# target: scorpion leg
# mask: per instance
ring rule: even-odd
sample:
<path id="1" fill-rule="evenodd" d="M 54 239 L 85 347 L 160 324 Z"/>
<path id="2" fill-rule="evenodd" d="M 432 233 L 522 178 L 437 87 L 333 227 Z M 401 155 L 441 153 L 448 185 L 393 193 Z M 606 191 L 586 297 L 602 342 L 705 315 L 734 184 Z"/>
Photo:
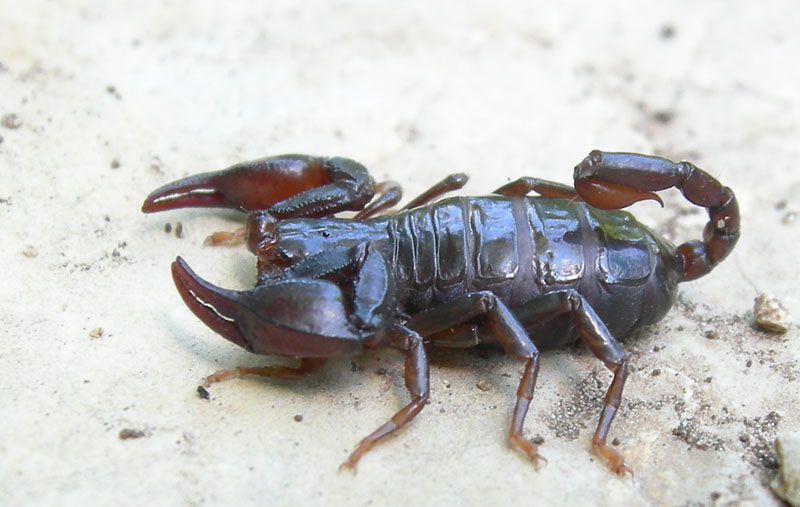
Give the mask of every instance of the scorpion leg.
<path id="1" fill-rule="evenodd" d="M 595 356 L 601 360 L 614 374 L 613 380 L 606 394 L 599 423 L 592 439 L 592 450 L 607 463 L 614 472 L 621 475 L 632 472 L 620 454 L 606 444 L 609 429 L 621 401 L 622 392 L 628 372 L 626 358 L 619 344 L 582 295 L 576 291 L 571 289 L 551 292 L 541 296 L 531 302 L 514 309 L 514 313 L 525 326 L 532 326 L 543 323 L 563 313 L 570 312 L 580 337 L 587 345 Z"/>
<path id="2" fill-rule="evenodd" d="M 409 209 L 423 205 L 429 202 L 445 193 L 462 188 L 466 183 L 468 178 L 463 172 L 450 175 L 427 190 L 404 206 L 400 211 Z M 354 217 L 356 220 L 362 220 L 373 216 L 382 211 L 384 211 L 399 202 L 402 195 L 398 186 L 396 195 L 390 190 L 371 203 Z M 386 182 L 383 184 L 389 184 L 396 185 L 398 184 L 391 182 Z"/>
<path id="3" fill-rule="evenodd" d="M 448 192 L 460 189 L 465 185 L 468 180 L 468 176 L 463 173 L 454 173 L 446 177 L 412 200 L 401 209 L 402 211 L 414 208 L 428 203 L 442 195 Z"/>
<path id="4" fill-rule="evenodd" d="M 231 232 L 225 231 L 218 231 L 211 234 L 205 238 L 204 243 L 205 246 L 218 246 L 222 245 L 229 246 L 236 246 L 245 242 L 246 238 L 246 227 L 241 227 Z"/>
<path id="5" fill-rule="evenodd" d="M 627 364 L 621 347 L 583 297 L 576 290 L 560 290 L 541 295 L 534 300 L 512 310 L 514 317 L 526 328 L 535 327 L 565 313 L 570 313 L 581 338 L 595 355 L 615 374 L 605 398 L 602 414 L 592 441 L 592 450 L 606 462 L 617 473 L 622 474 L 631 471 L 620 455 L 606 444 L 607 435 L 612 421 L 620 404 L 623 386 L 627 376 Z M 464 346 L 482 342 L 492 341 L 498 334 L 493 330 L 481 325 L 467 323 L 460 325 L 455 325 L 451 329 L 436 331 L 431 343 L 447 346 Z M 518 428 L 517 434 L 521 434 L 522 420 L 517 424 L 515 411 L 515 425 L 511 429 Z"/>
<path id="6" fill-rule="evenodd" d="M 219 370 L 208 376 L 204 380 L 204 385 L 208 388 L 211 384 L 235 378 L 239 378 L 250 375 L 279 379 L 296 379 L 301 378 L 317 370 L 323 364 L 324 360 L 320 358 L 302 358 L 301 356 L 299 367 L 292 367 L 280 365 L 275 365 L 263 367 L 237 367 L 233 369 L 223 370 Z"/>
<path id="7" fill-rule="evenodd" d="M 388 421 L 361 441 L 345 462 L 340 465 L 340 469 L 348 468 L 354 470 L 361 456 L 365 453 L 378 441 L 403 427 L 415 417 L 423 408 L 429 397 L 429 368 L 422 338 L 415 332 L 397 323 L 393 329 L 391 334 L 387 339 L 388 346 L 406 350 L 405 369 L 405 384 L 412 398 L 411 402 L 399 411 Z"/>
<path id="8" fill-rule="evenodd" d="M 398 183 L 391 181 L 385 181 L 376 185 L 376 191 L 379 195 L 353 217 L 354 220 L 364 220 L 388 209 L 397 204 L 402 199 L 402 189 Z"/>
<path id="9" fill-rule="evenodd" d="M 574 200 L 581 200 L 574 188 L 560 183 L 529 177 L 521 177 L 521 178 L 502 186 L 492 193 L 512 197 L 521 196 L 525 196 L 533 190 L 543 197 L 554 198 L 562 198 Z"/>
<path id="10" fill-rule="evenodd" d="M 709 218 L 703 232 L 703 239 L 688 241 L 678 246 L 681 281 L 693 280 L 708 273 L 731 252 L 739 238 L 740 220 L 737 201 L 731 189 L 724 186 L 709 174 L 688 162 L 677 163 L 658 157 L 626 153 L 609 153 L 594 151 L 574 169 L 575 189 L 585 201 L 596 208 L 615 209 L 622 208 L 640 200 L 649 199 L 661 201 L 653 192 L 673 187 L 679 189 L 688 201 L 707 209 Z"/>
<path id="11" fill-rule="evenodd" d="M 522 436 L 523 425 L 533 394 L 539 367 L 539 353 L 520 323 L 500 299 L 492 293 L 487 291 L 469 293 L 444 303 L 433 309 L 422 312 L 412 317 L 406 325 L 423 336 L 429 336 L 446 330 L 480 316 L 488 318 L 484 324 L 508 354 L 521 358 L 525 363 L 525 369 L 517 391 L 517 398 L 508 435 L 510 445 L 527 456 L 538 467 L 545 458 L 538 454 L 537 446 Z"/>

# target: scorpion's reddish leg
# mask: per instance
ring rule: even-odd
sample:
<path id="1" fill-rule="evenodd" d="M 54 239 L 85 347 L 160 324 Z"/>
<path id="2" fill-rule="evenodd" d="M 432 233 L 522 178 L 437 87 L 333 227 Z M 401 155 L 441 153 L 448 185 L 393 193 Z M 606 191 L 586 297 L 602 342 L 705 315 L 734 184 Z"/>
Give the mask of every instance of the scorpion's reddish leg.
<path id="1" fill-rule="evenodd" d="M 412 398 L 411 402 L 393 416 L 390 420 L 359 442 L 354 452 L 340 465 L 340 469 L 348 468 L 354 470 L 361 456 L 369 450 L 376 442 L 403 427 L 421 411 L 429 397 L 429 368 L 422 338 L 415 332 L 401 325 L 395 325 L 388 340 L 388 345 L 406 351 L 405 368 L 405 384 Z"/>
<path id="2" fill-rule="evenodd" d="M 594 151 L 574 169 L 575 188 L 584 200 L 592 206 L 604 209 L 614 209 L 621 208 L 643 199 L 661 200 L 652 192 L 672 187 L 679 189 L 687 200 L 708 210 L 709 220 L 704 228 L 702 241 L 692 240 L 678 246 L 679 260 L 682 264 L 681 281 L 693 280 L 708 273 L 729 254 L 738 240 L 740 231 L 740 220 L 737 201 L 730 188 L 725 187 L 709 174 L 688 162 L 677 163 L 658 157 L 626 153 L 609 153 Z"/>
<path id="3" fill-rule="evenodd" d="M 502 186 L 492 193 L 511 197 L 518 196 L 524 196 L 533 191 L 544 197 L 553 198 L 562 198 L 576 200 L 581 200 L 573 187 L 555 182 L 529 177 L 521 177 L 521 178 Z"/>
<path id="4" fill-rule="evenodd" d="M 222 245 L 229 246 L 236 246 L 244 243 L 246 236 L 246 227 L 241 227 L 231 232 L 223 231 L 215 232 L 205 238 L 204 245 L 209 246 L 218 246 Z"/>
<path id="5" fill-rule="evenodd" d="M 411 209 L 426 204 L 444 194 L 448 192 L 460 189 L 466 184 L 468 177 L 462 173 L 456 173 L 448 176 L 409 202 L 401 211 Z M 383 196 L 369 204 L 366 208 L 357 214 L 354 218 L 359 220 L 371 217 L 379 212 L 387 209 L 396 204 L 402 196 L 398 185 L 398 194 L 395 201 L 393 194 L 391 202 L 388 196 Z"/>
<path id="6" fill-rule="evenodd" d="M 445 193 L 462 188 L 468 180 L 468 176 L 463 173 L 453 173 L 437 183 L 404 206 L 401 210 L 408 210 L 428 203 L 437 198 Z"/>
<path id="7" fill-rule="evenodd" d="M 523 425 L 533 394 L 539 367 L 539 353 L 522 326 L 509 309 L 492 292 L 483 291 L 466 294 L 442 304 L 435 308 L 413 316 L 407 324 L 410 328 L 425 336 L 441 332 L 480 316 L 485 316 L 487 320 L 482 326 L 488 326 L 488 330 L 508 354 L 521 358 L 525 363 L 525 369 L 517 391 L 517 399 L 509 432 L 509 443 L 516 449 L 523 453 L 537 466 L 546 459 L 538 454 L 537 446 L 523 437 Z"/>
<path id="8" fill-rule="evenodd" d="M 627 376 L 627 361 L 619 344 L 585 299 L 577 291 L 567 291 L 563 298 L 572 313 L 580 336 L 596 357 L 600 359 L 615 375 L 604 399 L 602 411 L 598 425 L 592 439 L 592 450 L 607 463 L 614 472 L 620 475 L 627 473 L 633 474 L 632 470 L 625 464 L 622 456 L 606 444 L 606 440 L 610 425 L 613 420 L 620 405 L 622 392 Z"/>
<path id="9" fill-rule="evenodd" d="M 398 183 L 391 181 L 385 181 L 376 185 L 376 192 L 378 196 L 352 218 L 358 220 L 363 220 L 371 217 L 390 208 L 398 203 L 402 198 L 402 189 Z"/>
<path id="10" fill-rule="evenodd" d="M 551 292 L 543 295 L 528 303 L 514 309 L 514 313 L 525 326 L 534 326 L 545 322 L 561 314 L 570 312 L 580 337 L 588 346 L 594 355 L 598 358 L 614 373 L 614 377 L 605 397 L 601 417 L 592 440 L 592 450 L 599 456 L 618 474 L 632 473 L 631 469 L 625 464 L 622 456 L 607 445 L 606 440 L 610 425 L 620 404 L 622 392 L 627 375 L 627 365 L 623 350 L 608 329 L 579 292 L 570 289 Z"/>
<path id="11" fill-rule="evenodd" d="M 320 358 L 300 358 L 300 365 L 297 367 L 292 367 L 280 365 L 276 365 L 263 367 L 237 367 L 233 369 L 225 370 L 219 370 L 208 376 L 203 380 L 206 387 L 210 386 L 211 384 L 234 378 L 240 378 L 247 375 L 251 375 L 279 379 L 297 379 L 303 377 L 316 370 L 321 366 L 324 360 Z"/>

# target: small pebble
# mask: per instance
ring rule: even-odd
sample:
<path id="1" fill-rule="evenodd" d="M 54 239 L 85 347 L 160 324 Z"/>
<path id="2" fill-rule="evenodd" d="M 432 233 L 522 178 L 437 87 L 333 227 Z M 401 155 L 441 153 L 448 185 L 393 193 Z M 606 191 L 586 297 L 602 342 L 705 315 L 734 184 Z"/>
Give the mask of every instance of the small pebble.
<path id="1" fill-rule="evenodd" d="M 789 225 L 795 222 L 797 218 L 797 213 L 793 211 L 788 211 L 790 212 L 785 213 L 783 217 L 782 216 L 782 221 L 784 224 Z"/>
<path id="2" fill-rule="evenodd" d="M 197 388 L 197 393 L 199 397 L 207 401 L 210 397 L 210 393 L 204 386 L 200 385 Z"/>
<path id="3" fill-rule="evenodd" d="M 800 506 L 800 433 L 787 434 L 781 435 L 776 439 L 775 447 L 780 465 L 777 477 L 769 484 L 774 493 L 785 500 L 790 504 L 794 506 Z"/>
<path id="4" fill-rule="evenodd" d="M 103 328 L 98 327 L 93 329 L 89 332 L 89 337 L 93 339 L 97 339 L 101 338 L 104 334 L 104 332 Z"/>
<path id="5" fill-rule="evenodd" d="M 303 420 L 303 416 L 300 414 L 296 414 L 293 419 L 297 422 L 302 422 Z"/>
<path id="6" fill-rule="evenodd" d="M 123 440 L 130 439 L 136 439 L 141 438 L 145 436 L 145 431 L 128 428 L 125 428 L 119 432 L 119 439 Z"/>
<path id="7" fill-rule="evenodd" d="M 783 334 L 787 332 L 792 322 L 791 318 L 776 297 L 768 294 L 762 294 L 754 299 L 754 314 L 757 324 L 767 331 Z"/>
<path id="8" fill-rule="evenodd" d="M 116 169 L 120 167 L 120 163 L 118 159 L 115 158 L 111 160 L 110 164 L 110 168 L 112 169 Z"/>
<path id="9" fill-rule="evenodd" d="M 0 124 L 9 129 L 16 129 L 22 126 L 23 123 L 21 118 L 17 114 L 11 113 L 6 113 L 0 117 Z"/>
<path id="10" fill-rule="evenodd" d="M 38 255 L 38 249 L 32 245 L 26 245 L 23 249 L 21 253 L 26 257 L 31 258 L 37 257 Z"/>
<path id="11" fill-rule="evenodd" d="M 674 37 L 676 33 L 676 28 L 672 25 L 668 24 L 662 26 L 660 30 L 660 35 L 662 39 L 670 39 Z"/>
<path id="12" fill-rule="evenodd" d="M 491 387 L 491 383 L 489 379 L 481 379 L 477 382 L 476 387 L 481 390 L 485 392 L 490 390 L 492 386 Z"/>

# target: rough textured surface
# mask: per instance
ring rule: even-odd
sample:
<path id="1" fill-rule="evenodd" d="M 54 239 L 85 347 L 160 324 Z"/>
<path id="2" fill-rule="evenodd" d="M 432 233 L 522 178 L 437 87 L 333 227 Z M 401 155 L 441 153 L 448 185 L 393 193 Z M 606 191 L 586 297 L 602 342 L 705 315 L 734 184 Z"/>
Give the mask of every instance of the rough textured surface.
<path id="1" fill-rule="evenodd" d="M 781 336 L 761 331 L 753 324 L 752 300 L 763 291 L 777 295 L 791 315 L 800 315 L 797 260 L 800 130 L 800 15 L 793 2 L 652 2 L 646 7 L 629 1 L 540 3 L 397 2 L 208 2 L 0 0 L 0 217 L 4 290 L 0 292 L 0 505 L 71 503 L 104 505 L 183 504 L 347 504 L 529 505 L 598 502 L 628 505 L 779 504 L 767 485 L 776 473 L 775 435 L 799 425 L 800 369 L 797 325 Z M 356 442 L 405 403 L 401 355 L 385 351 L 331 361 L 316 375 L 295 383 L 242 379 L 195 391 L 200 379 L 217 368 L 265 363 L 215 336 L 187 311 L 173 288 L 167 266 L 180 253 L 202 276 L 226 287 L 247 287 L 254 279 L 253 259 L 242 249 L 202 247 L 209 231 L 234 229 L 241 217 L 231 212 L 185 210 L 150 216 L 138 213 L 143 196 L 159 185 L 190 173 L 221 168 L 240 160 L 289 152 L 349 156 L 370 167 L 377 179 L 398 179 L 410 197 L 451 171 L 469 172 L 468 193 L 483 193 L 524 174 L 568 183 L 574 166 L 593 148 L 637 151 L 693 160 L 736 191 L 742 212 L 742 239 L 730 258 L 709 276 L 682 286 L 680 301 L 662 323 L 624 341 L 633 366 L 620 415 L 610 432 L 636 473 L 635 478 L 617 479 L 586 451 L 610 374 L 581 346 L 545 354 L 526 433 L 540 440 L 549 465 L 538 471 L 506 447 L 505 436 L 521 366 L 495 350 L 432 351 L 432 402 L 409 427 L 365 456 L 355 477 L 335 470 Z M 707 216 L 671 192 L 665 210 L 646 202 L 634 210 L 641 219 L 676 242 L 698 236 Z"/>

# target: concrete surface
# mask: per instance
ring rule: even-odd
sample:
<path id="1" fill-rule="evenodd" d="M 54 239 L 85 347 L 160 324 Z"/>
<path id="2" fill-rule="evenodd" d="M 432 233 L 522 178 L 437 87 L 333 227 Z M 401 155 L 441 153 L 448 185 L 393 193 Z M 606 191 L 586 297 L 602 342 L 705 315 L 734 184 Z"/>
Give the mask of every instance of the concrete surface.
<path id="1" fill-rule="evenodd" d="M 778 505 L 767 484 L 774 475 L 776 432 L 798 430 L 798 324 L 781 336 L 754 328 L 751 302 L 761 292 L 774 293 L 797 322 L 800 161 L 800 11 L 793 1 L 559 2 L 268 2 L 80 1 L 0 1 L 0 115 L 8 115 L 0 129 L 0 223 L 3 232 L 0 349 L 0 502 L 5 505 L 489 505 L 615 504 L 620 505 Z M 484 193 L 522 174 L 569 182 L 572 167 L 593 148 L 637 151 L 693 160 L 736 191 L 742 212 L 742 239 L 730 258 L 706 278 L 682 286 L 680 301 L 662 323 L 624 341 L 633 369 L 612 434 L 636 475 L 617 479 L 587 452 L 610 374 L 582 347 L 545 354 L 538 388 L 526 427 L 529 437 L 542 437 L 547 466 L 538 471 L 506 447 L 505 435 L 521 365 L 492 350 L 432 351 L 432 402 L 410 426 L 363 458 L 356 476 L 336 471 L 356 442 L 406 403 L 401 355 L 386 350 L 329 362 L 316 376 L 294 383 L 247 379 L 213 386 L 209 401 L 194 392 L 202 377 L 217 368 L 266 363 L 216 337 L 185 308 L 173 286 L 167 266 L 179 253 L 207 279 L 231 288 L 252 285 L 255 271 L 251 256 L 241 248 L 203 248 L 206 233 L 235 228 L 241 217 L 230 211 L 178 211 L 145 217 L 138 209 L 149 190 L 178 177 L 265 155 L 292 152 L 349 156 L 369 166 L 377 179 L 396 178 L 411 197 L 449 172 L 464 171 L 472 175 L 466 193 Z M 648 202 L 635 211 L 641 219 L 677 242 L 698 236 L 706 215 L 671 192 L 664 210 Z M 142 432 L 140 438 L 120 439 L 122 429 Z M 491 383 L 488 392 L 475 387 L 484 378 Z"/>

